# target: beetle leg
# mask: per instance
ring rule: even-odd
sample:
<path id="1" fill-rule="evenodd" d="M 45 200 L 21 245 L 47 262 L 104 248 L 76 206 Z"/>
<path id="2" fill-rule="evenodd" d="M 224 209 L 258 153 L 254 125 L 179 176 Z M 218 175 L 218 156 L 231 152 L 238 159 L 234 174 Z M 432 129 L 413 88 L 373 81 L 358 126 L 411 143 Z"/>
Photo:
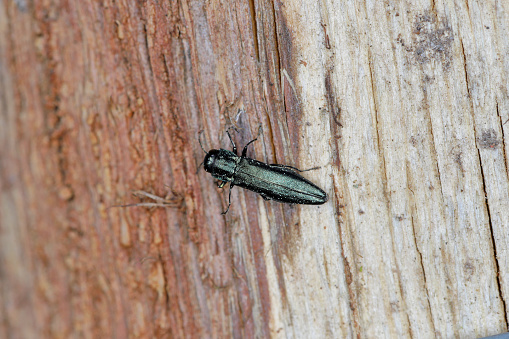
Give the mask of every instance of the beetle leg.
<path id="1" fill-rule="evenodd" d="M 220 181 L 222 182 L 218 182 L 217 185 L 218 188 L 223 188 L 224 186 L 227 182 L 225 181 Z"/>
<path id="2" fill-rule="evenodd" d="M 227 211 L 225 211 L 220 214 L 224 215 L 228 212 L 231 204 L 231 191 L 233 186 L 234 188 L 234 184 L 232 183 L 230 183 L 229 194 L 229 199 L 228 206 L 226 210 Z M 225 181 L 224 183 L 226 183 Z"/>
<path id="3" fill-rule="evenodd" d="M 270 166 L 272 166 L 284 168 L 289 168 L 295 170 L 299 172 L 304 172 L 314 170 L 321 168 L 322 167 L 316 167 L 304 170 L 301 170 L 297 168 L 290 166 L 286 165 L 274 164 L 270 164 Z"/>
<path id="4" fill-rule="evenodd" d="M 235 143 L 234 143 L 228 130 L 226 132 L 233 146 L 233 152 L 237 155 L 238 155 L 237 153 L 237 149 Z"/>
<path id="5" fill-rule="evenodd" d="M 252 140 L 246 144 L 242 152 L 242 153 L 241 157 L 245 157 L 246 155 L 248 146 L 252 143 L 258 139 L 256 138 Z"/>
<path id="6" fill-rule="evenodd" d="M 260 193 L 261 197 L 265 200 L 267 200 L 265 201 L 271 200 L 267 195 Z"/>

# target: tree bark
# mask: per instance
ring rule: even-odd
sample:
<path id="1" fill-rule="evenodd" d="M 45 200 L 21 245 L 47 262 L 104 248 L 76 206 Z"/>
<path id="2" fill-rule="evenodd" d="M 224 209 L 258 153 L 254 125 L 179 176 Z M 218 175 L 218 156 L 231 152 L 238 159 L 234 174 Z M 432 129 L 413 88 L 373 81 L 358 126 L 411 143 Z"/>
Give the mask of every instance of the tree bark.
<path id="1" fill-rule="evenodd" d="M 509 261 L 509 56 L 509 5 L 503 1 L 383 2 L 305 1 L 49 1 L 3 0 L 0 9 L 0 338 L 69 337 L 226 338 L 230 337 L 319 338 L 355 337 L 360 338 L 474 338 L 508 331 Z M 225 132 L 231 127 L 238 148 L 259 135 L 247 152 L 250 158 L 302 168 L 321 167 L 302 174 L 327 191 L 330 200 L 322 206 L 287 205 L 265 200 L 251 191 L 233 188 L 229 214 L 219 214 L 228 206 L 228 188 L 218 189 L 210 175 L 199 168 L 204 156 L 198 137 L 206 150 L 232 147 Z M 159 207 L 149 207 L 149 194 L 166 199 Z"/>

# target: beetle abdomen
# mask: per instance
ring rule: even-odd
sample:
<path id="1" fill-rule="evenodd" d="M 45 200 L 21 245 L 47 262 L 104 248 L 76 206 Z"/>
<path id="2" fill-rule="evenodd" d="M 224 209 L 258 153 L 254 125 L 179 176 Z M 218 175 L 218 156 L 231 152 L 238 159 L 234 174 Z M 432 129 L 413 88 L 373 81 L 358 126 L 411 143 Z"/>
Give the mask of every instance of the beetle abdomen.
<path id="1" fill-rule="evenodd" d="M 325 203 L 328 199 L 327 194 L 317 186 L 294 171 L 288 168 L 270 165 L 248 158 L 243 158 L 238 165 L 234 177 L 233 184 L 253 191 L 262 195 L 264 198 L 287 203 L 306 204 L 311 204 L 316 205 Z"/>

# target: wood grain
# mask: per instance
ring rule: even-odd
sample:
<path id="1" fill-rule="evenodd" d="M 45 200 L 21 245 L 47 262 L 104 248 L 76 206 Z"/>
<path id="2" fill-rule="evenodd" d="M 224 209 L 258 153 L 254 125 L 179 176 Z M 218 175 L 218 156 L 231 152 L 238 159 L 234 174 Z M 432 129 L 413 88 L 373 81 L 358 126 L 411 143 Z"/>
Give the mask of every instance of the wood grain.
<path id="1" fill-rule="evenodd" d="M 317 338 L 475 338 L 508 331 L 509 259 L 509 93 L 509 5 L 503 1 L 381 2 L 305 1 L 32 1 L 0 1 L 0 338 L 67 337 L 226 338 L 230 337 Z M 262 132 L 247 154 L 259 160 L 304 168 L 321 167 L 304 175 L 329 193 L 329 202 L 321 206 L 295 206 L 266 201 L 254 193 L 235 187 L 232 192 L 232 206 L 226 217 L 219 214 L 227 205 L 227 190 L 218 189 L 209 175 L 199 168 L 204 155 L 197 138 L 201 130 L 204 148 L 231 148 L 225 131 L 233 125 L 238 148 Z M 118 205 L 153 202 L 131 192 L 143 191 L 166 199 L 167 207 L 114 207 Z"/>

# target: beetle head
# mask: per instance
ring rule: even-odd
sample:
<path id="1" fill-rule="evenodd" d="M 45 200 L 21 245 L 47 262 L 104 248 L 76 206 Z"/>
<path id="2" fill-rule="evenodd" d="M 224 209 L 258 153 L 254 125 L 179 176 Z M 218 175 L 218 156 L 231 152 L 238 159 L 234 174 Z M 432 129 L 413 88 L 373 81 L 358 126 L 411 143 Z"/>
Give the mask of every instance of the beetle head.
<path id="1" fill-rule="evenodd" d="M 220 151 L 215 149 L 211 149 L 206 155 L 204 159 L 204 167 L 205 171 L 209 172 L 209 173 L 213 171 L 214 167 L 215 167 L 214 164 L 218 156 Z"/>

